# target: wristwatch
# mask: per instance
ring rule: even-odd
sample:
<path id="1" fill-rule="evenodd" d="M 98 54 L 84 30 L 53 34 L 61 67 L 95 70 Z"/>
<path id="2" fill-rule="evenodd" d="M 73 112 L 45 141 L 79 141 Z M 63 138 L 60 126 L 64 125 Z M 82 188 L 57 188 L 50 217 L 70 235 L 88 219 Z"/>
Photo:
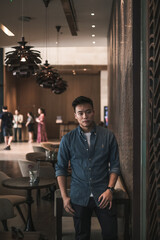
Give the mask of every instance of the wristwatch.
<path id="1" fill-rule="evenodd" d="M 109 187 L 108 185 L 107 189 L 109 189 L 113 194 L 114 190 L 114 187 Z"/>

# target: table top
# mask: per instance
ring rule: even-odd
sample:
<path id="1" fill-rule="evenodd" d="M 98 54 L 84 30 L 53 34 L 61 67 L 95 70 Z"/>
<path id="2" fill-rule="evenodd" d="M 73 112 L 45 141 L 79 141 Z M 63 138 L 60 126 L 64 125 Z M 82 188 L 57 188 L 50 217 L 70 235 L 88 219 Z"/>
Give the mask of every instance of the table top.
<path id="1" fill-rule="evenodd" d="M 45 188 L 50 186 L 56 183 L 56 179 L 54 178 L 49 178 L 51 179 L 45 178 L 40 178 L 38 183 L 30 183 L 29 181 L 29 177 L 21 177 L 17 178 L 11 178 L 7 179 L 2 182 L 3 186 L 8 187 L 6 188 L 21 189 L 25 190 L 30 189 L 36 189 Z"/>

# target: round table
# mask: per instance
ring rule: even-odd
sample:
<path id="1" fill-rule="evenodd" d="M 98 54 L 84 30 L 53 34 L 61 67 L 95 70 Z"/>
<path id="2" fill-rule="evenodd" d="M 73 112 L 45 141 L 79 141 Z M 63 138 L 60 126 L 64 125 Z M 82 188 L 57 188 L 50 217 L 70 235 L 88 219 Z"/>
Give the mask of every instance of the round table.
<path id="1" fill-rule="evenodd" d="M 27 192 L 27 198 L 26 202 L 28 206 L 28 212 L 27 221 L 25 229 L 25 231 L 35 231 L 32 218 L 31 205 L 34 201 L 32 195 L 32 190 L 35 189 L 39 189 L 49 187 L 52 185 L 54 185 L 56 183 L 56 179 L 54 178 L 50 179 L 44 178 L 40 178 L 38 183 L 32 183 L 32 185 L 29 181 L 29 177 L 21 177 L 17 178 L 13 178 L 7 179 L 2 182 L 3 186 L 9 188 L 22 190 L 26 190 Z"/>

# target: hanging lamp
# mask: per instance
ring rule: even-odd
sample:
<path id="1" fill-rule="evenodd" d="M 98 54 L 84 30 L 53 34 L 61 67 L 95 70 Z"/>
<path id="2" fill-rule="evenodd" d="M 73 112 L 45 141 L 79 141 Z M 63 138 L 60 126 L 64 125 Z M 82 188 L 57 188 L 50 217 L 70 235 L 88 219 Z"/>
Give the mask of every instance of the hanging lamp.
<path id="1" fill-rule="evenodd" d="M 34 47 L 32 46 L 26 46 L 27 42 L 25 40 L 23 33 L 23 23 L 24 19 L 23 14 L 23 0 L 22 1 L 22 39 L 19 43 L 19 46 L 17 46 L 11 47 L 16 50 L 14 51 L 10 51 L 6 53 L 5 60 L 5 64 L 6 64 L 9 71 L 12 71 L 13 75 L 16 76 L 25 77 L 29 77 L 35 73 L 39 68 L 38 64 L 42 63 L 41 62 L 41 60 L 40 51 L 34 50 L 32 50 L 30 49 Z"/>
<path id="2" fill-rule="evenodd" d="M 63 80 L 59 73 L 57 69 L 56 69 L 48 63 L 48 61 L 47 59 L 43 65 L 40 65 L 39 71 L 36 72 L 37 83 L 38 83 L 40 87 L 47 88 L 51 89 L 52 92 L 56 94 L 60 94 L 64 92 L 67 88 L 67 82 Z M 47 58 L 47 8 L 50 1 L 51 0 L 43 0 L 46 8 L 46 60 Z M 58 41 L 58 36 L 61 26 L 56 26 L 57 34 L 57 43 Z"/>

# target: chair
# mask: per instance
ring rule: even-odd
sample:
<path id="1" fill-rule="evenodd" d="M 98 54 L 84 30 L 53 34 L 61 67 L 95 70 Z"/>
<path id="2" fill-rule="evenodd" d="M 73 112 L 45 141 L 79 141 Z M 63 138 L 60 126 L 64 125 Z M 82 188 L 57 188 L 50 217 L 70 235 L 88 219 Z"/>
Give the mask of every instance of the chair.
<path id="1" fill-rule="evenodd" d="M 27 153 L 25 157 L 26 157 L 26 160 L 32 161 L 36 161 L 38 157 L 45 156 L 45 153 L 43 152 L 30 152 L 28 153 Z"/>
<path id="2" fill-rule="evenodd" d="M 11 202 L 6 198 L 1 198 L 1 195 L 0 197 L 0 220 L 2 223 L 5 231 L 8 231 L 7 222 L 8 219 L 15 217 L 14 212 L 13 206 Z"/>
<path id="3" fill-rule="evenodd" d="M 27 158 L 25 159 L 31 161 L 36 162 L 37 160 L 37 158 L 41 157 L 45 157 L 45 155 L 46 157 L 45 152 L 31 152 L 27 153 L 25 157 Z M 51 163 L 49 162 L 41 162 L 40 165 L 43 166 L 51 166 Z"/>
<path id="4" fill-rule="evenodd" d="M 39 169 L 39 177 L 42 178 L 51 178 L 55 177 L 55 172 L 52 166 L 51 165 L 49 166 L 39 166 L 39 163 L 34 162 L 25 160 L 22 160 L 18 161 L 18 162 L 22 176 L 24 177 L 28 177 L 29 175 L 29 165 L 32 165 L 33 169 L 34 170 Z M 39 203 L 40 195 L 40 190 L 37 190 L 37 204 Z M 51 188 L 49 188 L 51 194 L 53 195 L 54 193 L 54 191 L 56 187 L 56 186 L 55 184 L 53 192 Z"/>
<path id="5" fill-rule="evenodd" d="M 54 152 L 54 151 L 58 152 L 59 144 L 54 144 L 51 142 L 42 142 L 40 143 L 43 148 L 49 151 Z"/>
<path id="6" fill-rule="evenodd" d="M 32 146 L 34 152 L 45 152 L 45 149 L 43 147 L 39 146 Z"/>
<path id="7" fill-rule="evenodd" d="M 25 192 L 12 189 L 9 189 L 3 186 L 2 183 L 3 180 L 10 178 L 9 176 L 4 173 L 5 172 L 0 171 L 0 198 L 3 199 L 8 199 L 14 208 L 15 206 L 18 211 L 25 225 L 26 223 L 26 221 L 21 210 L 20 205 L 26 203 L 26 199 Z"/>
<path id="8" fill-rule="evenodd" d="M 55 177 L 55 172 L 52 166 L 51 165 L 49 166 L 39 166 L 39 163 L 34 162 L 26 160 L 19 160 L 18 162 L 22 176 L 24 177 L 28 177 L 29 175 L 29 165 L 33 165 L 32 166 L 35 171 L 38 167 L 39 169 L 39 177 L 51 178 Z"/>

